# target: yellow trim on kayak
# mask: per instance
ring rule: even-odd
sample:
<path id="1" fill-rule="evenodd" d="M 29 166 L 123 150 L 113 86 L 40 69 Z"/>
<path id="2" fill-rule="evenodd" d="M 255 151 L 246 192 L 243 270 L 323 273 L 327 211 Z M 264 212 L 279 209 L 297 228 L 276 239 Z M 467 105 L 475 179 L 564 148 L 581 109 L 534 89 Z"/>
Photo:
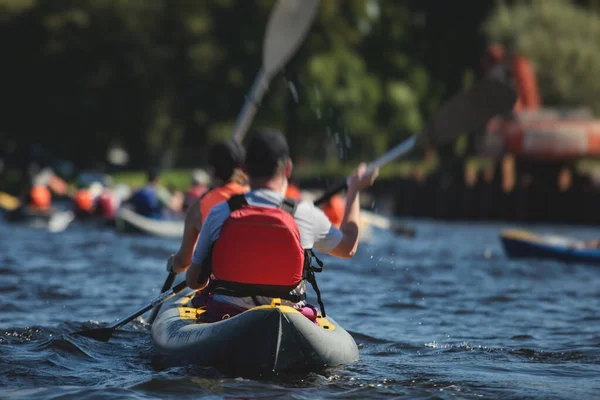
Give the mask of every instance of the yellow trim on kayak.
<path id="1" fill-rule="evenodd" d="M 500 236 L 508 239 L 532 241 L 542 242 L 542 238 L 540 236 L 524 230 L 518 230 L 502 230 Z"/>
<path id="2" fill-rule="evenodd" d="M 202 313 L 206 312 L 205 308 L 203 307 L 196 308 L 189 306 L 190 302 L 196 293 L 183 297 L 176 303 L 180 306 L 177 307 L 181 320 L 188 321 L 192 320 L 196 321 Z M 284 313 L 296 313 L 300 314 L 300 312 L 292 307 L 283 305 L 282 306 L 279 299 L 273 299 L 271 305 L 265 305 L 257 306 L 247 310 L 247 312 L 262 310 L 270 310 L 277 308 Z M 332 331 L 335 330 L 335 326 L 326 318 L 323 318 L 319 312 L 316 320 L 321 328 Z"/>

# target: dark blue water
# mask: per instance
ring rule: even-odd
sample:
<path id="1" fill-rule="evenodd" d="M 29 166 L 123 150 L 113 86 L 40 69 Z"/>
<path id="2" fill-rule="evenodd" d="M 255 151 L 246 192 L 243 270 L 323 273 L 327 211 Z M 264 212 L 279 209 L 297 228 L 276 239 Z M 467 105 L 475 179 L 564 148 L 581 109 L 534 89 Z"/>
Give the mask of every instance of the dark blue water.
<path id="1" fill-rule="evenodd" d="M 497 233 L 510 225 L 414 222 L 418 234 L 413 241 L 378 232 L 376 244 L 362 245 L 354 260 L 327 259 L 326 271 L 319 276 L 328 312 L 352 334 L 359 345 L 361 360 L 355 364 L 318 374 L 289 375 L 261 380 L 227 376 L 211 368 L 166 366 L 154 354 L 147 325 L 141 320 L 126 326 L 106 344 L 66 333 L 107 323 L 131 312 L 157 295 L 166 274 L 164 267 L 167 257 L 178 248 L 176 240 L 120 235 L 109 229 L 76 223 L 60 234 L 0 223 L 0 398 L 29 399 L 104 398 L 152 399 L 157 398 L 360 398 L 599 398 L 600 388 L 600 267 L 548 261 L 512 261 L 505 258 Z M 600 235 L 600 231 L 580 228 L 537 226 L 535 232 L 561 233 L 588 239 Z"/>

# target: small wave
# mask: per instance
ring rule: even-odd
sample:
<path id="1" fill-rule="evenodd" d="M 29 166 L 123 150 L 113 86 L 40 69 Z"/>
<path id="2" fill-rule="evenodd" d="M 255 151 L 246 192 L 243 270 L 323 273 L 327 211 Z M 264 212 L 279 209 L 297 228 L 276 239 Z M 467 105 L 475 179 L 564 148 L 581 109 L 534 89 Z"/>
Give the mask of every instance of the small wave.
<path id="1" fill-rule="evenodd" d="M 473 352 L 473 351 L 489 353 L 505 353 L 509 355 L 527 358 L 530 362 L 553 362 L 581 361 L 589 357 L 581 351 L 576 351 L 554 352 L 524 348 L 512 348 L 492 347 L 470 344 L 465 342 L 457 344 L 441 344 L 434 341 L 429 343 L 424 344 L 425 347 L 433 349 L 443 350 L 447 352 Z"/>
<path id="2" fill-rule="evenodd" d="M 42 285 L 37 292 L 39 299 L 44 300 L 61 300 L 78 299 L 82 297 L 81 291 L 77 290 L 73 290 L 73 288 L 55 285 L 50 286 L 48 285 Z"/>
<path id="3" fill-rule="evenodd" d="M 584 360 L 588 357 L 586 354 L 580 351 L 551 352 L 540 350 L 536 350 L 524 348 L 512 349 L 508 351 L 509 354 L 521 357 L 524 357 L 533 362 L 553 362 L 580 361 Z"/>
<path id="4" fill-rule="evenodd" d="M 387 339 L 382 339 L 371 336 L 365 334 L 349 331 L 349 332 L 358 344 L 387 344 L 394 343 L 393 341 L 385 340 Z"/>
<path id="5" fill-rule="evenodd" d="M 426 307 L 417 303 L 413 302 L 403 302 L 399 301 L 395 303 L 389 303 L 382 305 L 383 308 L 398 309 L 426 309 Z"/>
<path id="6" fill-rule="evenodd" d="M 477 351 L 489 353 L 493 353 L 505 351 L 503 348 L 494 348 L 486 346 L 477 345 L 473 345 L 465 342 L 458 344 L 441 344 L 434 341 L 429 343 L 425 343 L 424 346 L 433 349 L 438 349 L 445 350 L 449 352 L 472 351 Z"/>
<path id="7" fill-rule="evenodd" d="M 516 335 L 511 337 L 511 340 L 529 340 L 534 339 L 534 337 L 530 335 L 524 334 L 520 335 Z"/>
<path id="8" fill-rule="evenodd" d="M 504 295 L 505 294 L 500 294 L 498 295 L 490 296 L 481 300 L 483 301 L 481 302 L 493 304 L 494 303 L 507 303 L 511 302 L 515 300 L 512 296 Z"/>
<path id="9" fill-rule="evenodd" d="M 0 334 L 0 344 L 20 344 L 30 342 L 36 340 L 46 339 L 49 335 L 53 335 L 46 330 L 40 327 L 32 326 L 34 327 L 18 328 L 6 330 Z"/>

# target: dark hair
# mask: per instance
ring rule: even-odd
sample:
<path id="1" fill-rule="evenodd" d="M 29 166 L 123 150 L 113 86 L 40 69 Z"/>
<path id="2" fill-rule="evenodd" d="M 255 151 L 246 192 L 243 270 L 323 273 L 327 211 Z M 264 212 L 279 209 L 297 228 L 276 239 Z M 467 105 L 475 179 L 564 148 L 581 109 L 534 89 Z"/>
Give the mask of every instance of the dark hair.
<path id="1" fill-rule="evenodd" d="M 242 168 L 245 160 L 246 152 L 242 145 L 233 140 L 228 140 L 224 141 L 220 141 L 213 145 L 209 153 L 208 163 L 214 168 L 214 175 L 223 182 L 227 182 L 232 176 L 236 168 Z"/>
<path id="2" fill-rule="evenodd" d="M 254 134 L 251 138 L 247 148 L 246 167 L 248 174 L 252 177 L 259 178 L 270 177 L 276 174 L 290 157 L 289 149 L 287 141 L 284 135 L 279 131 L 272 129 L 262 129 Z"/>

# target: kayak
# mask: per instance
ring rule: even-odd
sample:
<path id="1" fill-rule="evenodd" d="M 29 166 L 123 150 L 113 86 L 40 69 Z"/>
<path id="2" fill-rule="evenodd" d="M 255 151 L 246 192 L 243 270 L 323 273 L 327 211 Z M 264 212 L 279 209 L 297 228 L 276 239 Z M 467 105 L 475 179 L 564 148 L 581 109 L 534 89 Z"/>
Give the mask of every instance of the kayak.
<path id="1" fill-rule="evenodd" d="M 357 345 L 352 336 L 330 317 L 323 318 L 319 315 L 317 319 L 318 325 L 293 308 L 281 305 L 274 299 L 271 305 L 257 306 L 233 317 L 210 323 L 200 322 L 197 317 L 206 311 L 203 307 L 195 308 L 191 305 L 193 294 L 166 302 L 152 325 L 151 332 L 153 344 L 158 353 L 181 363 L 216 367 L 222 370 L 243 374 L 265 374 L 298 371 L 315 371 L 356 362 L 359 357 Z"/>
<path id="2" fill-rule="evenodd" d="M 565 261 L 600 263 L 600 248 L 592 248 L 586 247 L 585 242 L 565 237 L 550 235 L 538 235 L 527 231 L 517 230 L 507 230 L 501 232 L 500 237 L 504 248 L 508 256 L 512 258 L 547 258 Z"/>
<path id="3" fill-rule="evenodd" d="M 75 218 L 73 211 L 62 211 L 54 209 L 44 210 L 33 210 L 28 207 L 20 207 L 5 213 L 5 218 L 8 222 L 24 224 L 29 227 L 45 229 L 49 230 L 51 232 L 60 232 L 66 229 Z"/>
<path id="4" fill-rule="evenodd" d="M 114 223 L 117 230 L 124 233 L 142 233 L 156 236 L 182 238 L 184 229 L 184 220 L 160 220 L 148 218 L 136 213 L 132 210 L 122 206 L 117 212 Z"/>

